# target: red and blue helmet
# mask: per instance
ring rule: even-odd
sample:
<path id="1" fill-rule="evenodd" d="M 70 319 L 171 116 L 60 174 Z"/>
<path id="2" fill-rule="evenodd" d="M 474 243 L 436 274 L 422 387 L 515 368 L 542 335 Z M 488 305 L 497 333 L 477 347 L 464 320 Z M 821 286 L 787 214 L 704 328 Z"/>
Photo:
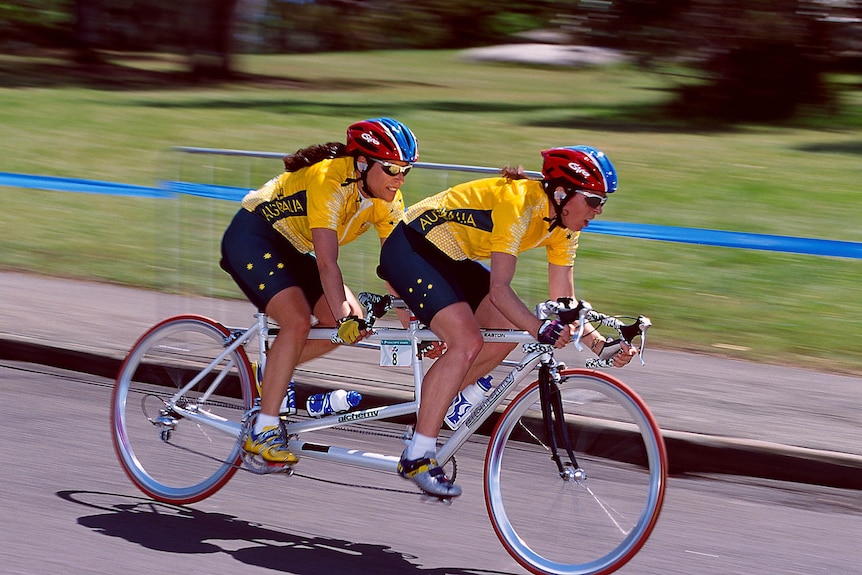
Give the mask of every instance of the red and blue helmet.
<path id="1" fill-rule="evenodd" d="M 554 148 L 542 151 L 543 160 L 542 171 L 544 188 L 554 212 L 554 216 L 549 219 L 549 232 L 562 225 L 562 212 L 566 203 L 575 195 L 577 191 L 612 193 L 617 189 L 618 182 L 617 173 L 612 163 L 603 152 L 590 146 L 578 145 L 578 146 Z M 557 192 L 558 188 L 562 188 L 562 196 Z"/>
<path id="2" fill-rule="evenodd" d="M 554 148 L 542 151 L 543 160 L 542 173 L 545 181 L 562 183 L 564 188 L 578 189 L 591 192 L 613 193 L 617 189 L 618 181 L 617 173 L 612 163 L 604 153 L 593 147 L 582 145 L 577 146 Z"/>
<path id="3" fill-rule="evenodd" d="M 363 155 L 376 160 L 392 160 L 413 163 L 418 159 L 418 146 L 416 138 L 410 129 L 402 123 L 390 118 L 382 117 L 356 122 L 348 127 L 346 147 L 348 153 L 352 155 Z"/>

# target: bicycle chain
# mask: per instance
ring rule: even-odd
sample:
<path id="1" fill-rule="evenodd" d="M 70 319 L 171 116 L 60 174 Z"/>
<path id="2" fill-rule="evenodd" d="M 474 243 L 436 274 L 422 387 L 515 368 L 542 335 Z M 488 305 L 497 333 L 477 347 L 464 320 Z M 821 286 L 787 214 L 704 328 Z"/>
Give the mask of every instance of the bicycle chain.
<path id="1" fill-rule="evenodd" d="M 329 484 L 353 487 L 370 490 L 396 493 L 415 494 L 415 491 L 381 487 L 325 479 L 308 475 L 295 473 L 292 467 L 288 472 L 286 468 L 275 468 L 271 470 L 265 470 L 266 463 L 259 463 L 250 457 L 246 458 L 243 454 L 241 465 L 225 461 L 202 453 L 198 453 L 191 449 L 174 444 L 168 441 L 170 445 L 179 449 L 200 455 L 222 463 L 228 464 L 237 469 L 258 475 L 278 473 L 286 473 L 302 478 Z M 405 439 L 404 434 L 398 434 L 391 432 L 374 431 L 343 426 L 335 426 L 329 429 L 363 435 L 393 439 Z M 180 398 L 180 408 L 192 404 L 200 406 L 205 405 L 246 411 L 244 407 L 235 404 L 213 400 L 198 402 L 192 402 L 185 398 Z M 457 462 L 454 455 L 451 460 L 452 470 L 450 478 L 453 482 L 457 476 Z M 170 405 L 154 394 L 145 394 L 157 399 L 164 405 Z M 238 439 L 238 443 L 242 443 L 245 432 L 245 424 L 244 431 Z M 240 444 L 241 453 L 245 453 Z"/>

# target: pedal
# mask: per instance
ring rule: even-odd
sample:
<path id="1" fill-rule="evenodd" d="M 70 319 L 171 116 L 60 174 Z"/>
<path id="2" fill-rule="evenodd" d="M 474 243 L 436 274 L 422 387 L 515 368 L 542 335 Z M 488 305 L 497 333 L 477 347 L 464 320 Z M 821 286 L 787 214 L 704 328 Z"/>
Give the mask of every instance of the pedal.
<path id="1" fill-rule="evenodd" d="M 276 467 L 280 468 L 279 469 L 271 471 L 271 473 L 282 473 L 289 477 L 293 475 L 295 471 L 293 465 L 280 465 Z"/>
<path id="2" fill-rule="evenodd" d="M 401 440 L 405 445 L 409 445 L 409 443 L 412 439 L 414 433 L 414 429 L 412 425 L 407 425 L 405 431 L 401 436 Z"/>
<path id="3" fill-rule="evenodd" d="M 243 451 L 241 456 L 245 469 L 253 473 L 261 475 L 268 474 L 283 473 L 291 477 L 294 473 L 294 465 L 275 463 L 267 461 L 260 456 Z"/>
<path id="4" fill-rule="evenodd" d="M 445 506 L 451 506 L 452 502 L 454 498 L 450 497 L 441 497 L 422 492 L 420 495 L 422 503 L 437 504 L 441 504 Z"/>

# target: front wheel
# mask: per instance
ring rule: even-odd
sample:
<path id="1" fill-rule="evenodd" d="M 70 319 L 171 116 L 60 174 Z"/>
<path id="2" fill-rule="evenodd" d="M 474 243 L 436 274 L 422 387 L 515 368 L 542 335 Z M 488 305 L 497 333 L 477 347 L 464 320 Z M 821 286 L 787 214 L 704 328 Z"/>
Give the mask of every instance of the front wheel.
<path id="1" fill-rule="evenodd" d="M 184 504 L 202 500 L 219 490 L 234 474 L 241 463 L 239 437 L 243 414 L 252 407 L 255 395 L 248 358 L 243 348 L 239 347 L 217 362 L 231 340 L 230 331 L 219 323 L 201 316 L 186 315 L 167 319 L 153 327 L 142 336 L 127 355 L 116 380 L 112 398 L 111 425 L 114 447 L 125 472 L 137 487 L 156 500 L 177 504 Z M 198 382 L 189 384 L 200 375 Z"/>
<path id="2" fill-rule="evenodd" d="M 637 394 L 616 378 L 600 372 L 576 369 L 563 371 L 558 386 L 565 425 L 576 462 L 571 462 L 561 439 L 557 440 L 563 471 L 552 458 L 552 442 L 543 420 L 538 381 L 530 384 L 511 403 L 501 417 L 490 439 L 485 462 L 485 498 L 488 514 L 498 537 L 511 556 L 526 569 L 535 574 L 593 575 L 611 573 L 629 561 L 646 542 L 659 516 L 666 486 L 667 456 L 660 430 L 648 408 Z"/>

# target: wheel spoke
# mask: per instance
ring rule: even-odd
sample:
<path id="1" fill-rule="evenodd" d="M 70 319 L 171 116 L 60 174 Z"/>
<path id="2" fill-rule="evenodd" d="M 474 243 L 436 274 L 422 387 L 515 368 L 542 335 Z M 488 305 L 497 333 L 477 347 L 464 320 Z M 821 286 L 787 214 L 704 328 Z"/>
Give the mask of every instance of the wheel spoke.
<path id="1" fill-rule="evenodd" d="M 490 440 L 485 463 L 487 508 L 496 532 L 507 551 L 522 565 L 533 573 L 581 575 L 611 572 L 626 563 L 646 541 L 660 512 L 666 481 L 666 454 L 658 426 L 640 398 L 615 378 L 593 372 L 572 370 L 564 372 L 560 389 L 565 424 L 579 468 L 566 465 L 562 477 L 553 461 L 547 429 L 543 423 L 538 384 L 530 385 L 515 398 L 501 418 Z M 567 460 L 565 450 L 561 447 L 559 456 Z"/>
<path id="2" fill-rule="evenodd" d="M 155 499 L 175 503 L 187 503 L 200 500 L 216 492 L 237 470 L 240 448 L 236 436 L 215 425 L 226 420 L 239 421 L 251 405 L 253 396 L 247 358 L 241 347 L 228 355 L 192 387 L 185 389 L 201 371 L 224 351 L 228 333 L 225 328 L 205 318 L 194 316 L 180 316 L 160 323 L 145 334 L 130 351 L 116 381 L 112 403 L 112 426 L 116 451 L 127 475 L 143 491 Z M 206 425 L 207 420 L 214 421 L 214 426 Z"/>

